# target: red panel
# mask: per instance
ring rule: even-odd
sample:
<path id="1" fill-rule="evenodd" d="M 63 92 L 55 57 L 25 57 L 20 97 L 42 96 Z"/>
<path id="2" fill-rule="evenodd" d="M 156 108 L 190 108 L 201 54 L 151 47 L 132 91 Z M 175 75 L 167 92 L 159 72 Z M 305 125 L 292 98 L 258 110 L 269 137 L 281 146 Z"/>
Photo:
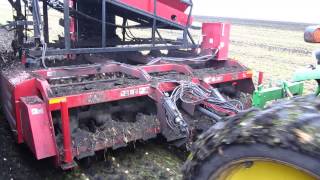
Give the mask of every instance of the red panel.
<path id="1" fill-rule="evenodd" d="M 217 59 L 220 60 L 227 60 L 228 58 L 229 47 L 230 33 L 230 24 L 226 23 L 204 23 L 202 27 L 203 40 L 201 45 L 201 49 L 204 51 L 211 50 L 220 49 L 218 50 Z"/>
<path id="2" fill-rule="evenodd" d="M 157 15 L 161 17 L 170 21 L 172 21 L 184 26 L 187 24 L 188 20 L 188 15 L 185 14 L 183 9 L 185 9 L 184 4 L 185 3 L 180 2 L 180 4 L 176 1 L 172 3 L 165 4 L 167 1 L 164 3 L 160 1 L 157 1 Z M 154 13 L 154 1 L 152 0 L 118 0 L 124 3 L 140 10 L 142 10 L 153 15 Z M 192 17 L 190 20 L 190 25 L 192 22 Z"/>
<path id="3" fill-rule="evenodd" d="M 24 81 L 16 85 L 15 84 L 14 95 L 14 102 L 15 112 L 15 116 L 17 135 L 17 139 L 18 143 L 22 143 L 23 141 L 21 129 L 21 124 L 20 109 L 19 102 L 20 104 L 20 97 L 36 95 L 37 93 L 34 82 L 36 81 L 34 79 L 30 79 L 25 81 Z"/>
<path id="4" fill-rule="evenodd" d="M 150 85 L 146 85 L 132 86 L 132 87 L 116 89 L 95 92 L 85 93 L 77 95 L 66 96 L 69 108 L 82 106 L 94 104 L 119 100 L 131 98 L 135 97 L 146 96 L 149 94 Z M 55 103 L 50 105 L 50 109 L 51 111 L 60 109 L 60 104 L 55 104 Z M 51 99 L 55 99 L 57 98 L 53 98 Z"/>
<path id="5" fill-rule="evenodd" d="M 115 89 L 103 91 L 93 92 L 76 95 L 67 96 L 65 97 L 68 103 L 69 108 L 82 106 L 100 103 L 104 102 L 108 102 L 137 97 L 150 95 L 151 91 L 149 90 L 152 89 L 150 84 L 145 84 L 147 85 L 142 85 L 125 88 Z M 213 75 L 209 75 L 203 78 L 202 81 L 208 84 L 215 84 L 233 81 L 244 79 L 252 79 L 252 71 L 244 71 L 242 72 L 232 73 Z M 177 84 L 173 83 L 163 82 L 158 84 L 159 88 L 164 92 L 170 91 L 174 89 Z M 60 104 L 54 103 L 49 106 L 51 111 L 60 109 Z M 197 78 L 193 78 L 193 82 L 198 82 Z M 60 99 L 58 98 L 51 98 L 54 99 Z"/>
<path id="6" fill-rule="evenodd" d="M 32 96 L 28 97 L 21 97 L 21 114 L 22 132 L 24 140 L 31 150 L 35 155 L 37 159 L 41 159 L 54 156 L 56 155 L 56 148 L 54 140 L 54 135 L 51 130 L 52 126 L 50 122 L 48 117 L 46 105 L 41 99 L 36 96 Z"/>
<path id="7" fill-rule="evenodd" d="M 188 7 L 189 6 L 185 3 L 181 2 L 181 0 L 159 0 L 159 1 L 172 7 L 179 10 L 180 11 L 184 12 Z"/>
<path id="8" fill-rule="evenodd" d="M 252 77 L 252 72 L 250 71 L 245 71 L 243 72 L 231 73 L 216 75 L 210 75 L 203 78 L 203 81 L 206 83 L 211 84 L 215 84 L 227 82 L 239 80 L 246 79 L 251 79 Z"/>
<path id="9" fill-rule="evenodd" d="M 193 73 L 191 67 L 186 65 L 172 64 L 163 64 L 159 65 L 152 65 L 142 66 L 142 69 L 146 71 L 147 73 L 162 72 L 176 71 L 187 75 L 192 75 Z"/>
<path id="10" fill-rule="evenodd" d="M 23 78 L 28 75 L 21 73 L 19 73 L 15 76 L 11 74 L 6 76 L 3 72 L 3 74 L 1 74 L 1 86 L 2 94 L 1 92 L 2 99 L 3 109 L 6 115 L 6 118 L 9 123 L 12 130 L 17 133 L 17 140 L 18 144 L 23 142 L 21 131 L 20 112 L 20 107 L 19 105 L 20 101 L 20 97 L 25 96 L 37 95 L 36 94 L 37 92 L 34 85 L 34 79 L 30 79 L 26 78 L 26 80 L 23 80 Z"/>

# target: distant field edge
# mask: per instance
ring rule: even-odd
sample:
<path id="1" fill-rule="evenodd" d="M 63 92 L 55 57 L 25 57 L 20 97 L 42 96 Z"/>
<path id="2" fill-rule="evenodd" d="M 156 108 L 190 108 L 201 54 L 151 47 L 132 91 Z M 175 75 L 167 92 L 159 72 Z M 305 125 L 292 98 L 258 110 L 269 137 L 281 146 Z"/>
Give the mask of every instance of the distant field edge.
<path id="1" fill-rule="evenodd" d="M 261 20 L 249 19 L 233 18 L 225 17 L 205 16 L 194 16 L 194 20 L 196 21 L 205 22 L 229 22 L 236 25 L 252 26 L 257 27 L 272 28 L 276 28 L 288 30 L 301 31 L 303 30 L 308 26 L 313 24 L 305 23 L 290 22 L 280 21 L 275 21 Z"/>

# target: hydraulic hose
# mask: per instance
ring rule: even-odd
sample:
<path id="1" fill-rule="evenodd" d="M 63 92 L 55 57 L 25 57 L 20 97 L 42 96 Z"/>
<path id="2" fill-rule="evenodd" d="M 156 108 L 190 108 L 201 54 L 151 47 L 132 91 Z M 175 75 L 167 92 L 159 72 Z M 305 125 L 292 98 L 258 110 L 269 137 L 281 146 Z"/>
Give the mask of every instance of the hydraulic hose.
<path id="1" fill-rule="evenodd" d="M 199 106 L 196 108 L 202 113 L 203 113 L 208 116 L 216 120 L 216 121 L 220 121 L 222 118 L 214 113 L 206 109 Z"/>

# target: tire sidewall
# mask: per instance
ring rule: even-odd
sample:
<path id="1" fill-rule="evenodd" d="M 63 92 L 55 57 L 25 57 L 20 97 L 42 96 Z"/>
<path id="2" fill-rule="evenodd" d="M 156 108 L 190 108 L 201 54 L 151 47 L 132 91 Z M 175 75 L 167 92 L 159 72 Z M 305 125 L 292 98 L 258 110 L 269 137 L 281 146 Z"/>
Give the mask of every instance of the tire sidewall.
<path id="1" fill-rule="evenodd" d="M 277 161 L 295 165 L 297 167 L 303 167 L 303 169 L 315 175 L 320 177 L 320 171 L 319 173 L 320 165 L 320 160 L 316 158 L 288 149 L 277 147 L 272 147 L 267 145 L 261 144 L 240 144 L 238 145 L 233 145 L 227 146 L 223 149 L 222 154 L 216 153 L 207 158 L 202 164 L 197 167 L 197 174 L 191 179 L 198 180 L 206 180 L 210 178 L 217 171 L 222 168 L 226 165 L 241 160 L 253 158 L 261 158 L 273 160 L 277 160 Z"/>

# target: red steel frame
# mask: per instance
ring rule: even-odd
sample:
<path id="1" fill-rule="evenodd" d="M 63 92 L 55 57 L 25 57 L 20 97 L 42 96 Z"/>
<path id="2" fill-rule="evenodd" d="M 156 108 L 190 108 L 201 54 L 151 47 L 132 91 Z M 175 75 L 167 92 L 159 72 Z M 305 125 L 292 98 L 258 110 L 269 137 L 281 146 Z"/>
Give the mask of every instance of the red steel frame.
<path id="1" fill-rule="evenodd" d="M 66 100 L 62 100 L 60 104 L 61 106 L 61 112 L 62 126 L 62 130 L 64 139 L 63 143 L 64 149 L 64 157 L 65 155 L 64 162 L 66 163 L 70 163 L 73 161 L 72 152 L 72 145 L 70 129 L 70 123 L 69 118 L 68 105 Z"/>
<path id="2" fill-rule="evenodd" d="M 47 92 L 51 87 L 45 79 L 56 77 L 69 76 L 73 76 L 83 74 L 93 74 L 98 73 L 96 68 L 76 68 L 70 71 L 62 68 L 57 68 L 34 71 L 34 72 L 43 78 L 35 78 L 26 81 L 24 86 L 33 89 L 32 92 L 40 92 L 40 94 L 32 93 L 41 97 L 47 103 L 49 112 L 47 113 L 51 122 L 52 122 L 51 113 L 53 111 L 60 110 L 63 130 L 63 143 L 64 157 L 63 162 L 69 164 L 73 162 L 73 155 L 70 130 L 68 109 L 75 107 L 97 104 L 97 103 L 108 102 L 144 96 L 148 96 L 158 102 L 160 101 L 157 91 L 165 92 L 172 91 L 177 85 L 177 83 L 167 82 L 158 82 L 157 87 L 152 86 L 150 73 L 176 71 L 191 76 L 193 82 L 203 86 L 204 87 L 211 87 L 212 85 L 241 80 L 251 80 L 252 76 L 252 72 L 249 70 L 223 74 L 213 74 L 200 78 L 193 75 L 193 71 L 188 65 L 168 64 L 152 65 L 138 67 L 120 64 L 107 64 L 100 67 L 99 73 L 108 72 L 121 72 L 138 78 L 144 81 L 145 83 L 128 87 L 99 91 L 76 94 L 60 97 L 49 97 Z M 23 142 L 19 104 L 19 97 L 17 96 L 15 98 L 16 129 L 19 144 Z M 93 101 L 93 96 L 98 97 L 99 101 Z M 237 64 L 236 61 L 229 60 L 229 63 L 233 64 Z M 25 88 L 19 89 L 18 87 L 17 91 L 25 91 Z M 157 130 L 149 130 L 158 133 L 161 131 Z M 20 92 L 16 92 L 18 96 Z M 57 155 L 59 154 L 57 149 Z"/>
<path id="3" fill-rule="evenodd" d="M 172 91 L 178 84 L 174 82 L 156 82 L 156 86 L 152 78 L 151 73 L 160 72 L 166 72 L 175 71 L 191 77 L 191 81 L 206 88 L 210 88 L 215 85 L 219 84 L 237 82 L 244 84 L 243 81 L 252 82 L 252 71 L 247 69 L 236 72 L 229 72 L 218 74 L 207 74 L 201 77 L 197 77 L 194 72 L 200 70 L 196 70 L 187 65 L 173 64 L 162 64 L 142 66 L 134 66 L 117 63 L 110 63 L 102 65 L 93 65 L 89 67 L 83 67 L 57 68 L 37 70 L 31 73 L 37 75 L 17 83 L 12 83 L 10 77 L 3 74 L 1 76 L 2 81 L 3 101 L 9 101 L 11 108 L 5 107 L 6 114 L 10 116 L 8 119 L 12 129 L 17 132 L 17 139 L 18 143 L 23 143 L 24 139 L 21 124 L 21 111 L 20 109 L 21 97 L 34 96 L 40 97 L 46 105 L 47 112 L 45 112 L 48 117 L 52 132 L 52 136 L 54 136 L 54 130 L 51 115 L 53 111 L 60 111 L 61 115 L 63 139 L 63 160 L 60 162 L 60 153 L 57 146 L 47 148 L 55 148 L 56 154 L 55 158 L 58 165 L 62 162 L 69 168 L 72 166 L 75 153 L 72 148 L 72 142 L 70 128 L 69 109 L 71 108 L 84 106 L 139 97 L 143 96 L 152 98 L 156 104 L 160 102 L 164 92 Z M 82 75 L 87 75 L 101 73 L 111 73 L 114 72 L 120 72 L 140 79 L 143 83 L 136 85 L 120 88 L 81 93 L 57 97 L 50 97 L 48 92 L 50 92 L 50 85 L 47 80 L 51 78 L 58 78 Z M 224 43 L 224 49 L 218 56 L 217 62 L 223 64 L 222 67 L 231 66 L 236 66 L 243 67 L 235 60 L 226 59 L 229 38 L 224 36 L 218 40 Z M 211 50 L 217 48 L 222 43 L 211 43 L 211 38 L 217 38 L 225 26 L 217 25 L 212 25 L 217 28 L 217 33 L 205 33 L 211 29 L 207 28 L 203 33 L 207 35 L 208 43 L 203 45 L 203 49 Z M 160 127 L 155 127 L 146 131 L 146 133 L 157 134 L 161 132 Z M 248 93 L 252 93 L 254 87 L 245 87 Z M 175 7 L 178 11 L 185 10 L 186 7 Z M 101 145 L 100 149 L 106 148 Z M 210 23 L 206 27 L 211 27 Z M 227 25 L 227 30 L 231 27 Z M 162 0 L 164 3 L 168 0 Z M 218 68 L 213 65 L 212 68 Z"/>

